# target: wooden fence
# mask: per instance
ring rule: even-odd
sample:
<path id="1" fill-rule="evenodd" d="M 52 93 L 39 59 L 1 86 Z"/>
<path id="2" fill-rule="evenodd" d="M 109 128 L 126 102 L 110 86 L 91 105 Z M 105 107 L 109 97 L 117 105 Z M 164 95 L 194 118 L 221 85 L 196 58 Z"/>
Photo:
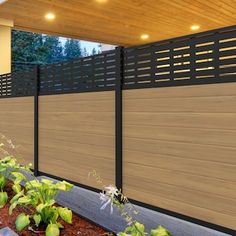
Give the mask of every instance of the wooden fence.
<path id="1" fill-rule="evenodd" d="M 98 55 L 71 61 L 38 67 L 32 70 L 0 76 L 0 131 L 10 137 L 22 147 L 22 154 L 26 160 L 34 162 L 35 173 L 66 179 L 84 187 L 95 190 L 99 188 L 94 181 L 88 179 L 88 172 L 95 170 L 100 174 L 106 184 L 110 183 L 115 184 L 135 203 L 184 219 L 229 233 L 234 235 L 236 228 L 236 74 L 236 26 L 126 49 L 121 48 Z"/>

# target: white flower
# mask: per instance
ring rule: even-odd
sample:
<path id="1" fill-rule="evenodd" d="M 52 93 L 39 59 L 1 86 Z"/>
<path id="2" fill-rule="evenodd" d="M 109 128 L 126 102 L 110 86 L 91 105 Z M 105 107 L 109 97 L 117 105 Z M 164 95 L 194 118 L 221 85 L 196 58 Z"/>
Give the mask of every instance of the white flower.
<path id="1" fill-rule="evenodd" d="M 118 196 L 119 192 L 117 188 L 111 185 L 110 185 L 106 187 L 105 186 L 106 195 L 108 195 L 113 198 L 116 196 Z"/>
<path id="2" fill-rule="evenodd" d="M 111 209 L 110 210 L 111 215 L 113 212 L 113 204 L 112 199 L 111 197 L 106 195 L 107 194 L 101 193 L 100 194 L 100 200 L 102 201 L 102 205 L 100 209 L 103 210 L 110 204 Z"/>

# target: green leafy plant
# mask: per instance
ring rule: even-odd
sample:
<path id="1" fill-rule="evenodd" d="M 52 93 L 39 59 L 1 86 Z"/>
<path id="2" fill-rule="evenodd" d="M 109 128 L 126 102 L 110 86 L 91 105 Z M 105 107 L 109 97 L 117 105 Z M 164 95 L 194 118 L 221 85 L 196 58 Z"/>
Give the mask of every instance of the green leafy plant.
<path id="1" fill-rule="evenodd" d="M 9 179 L 13 180 L 13 184 L 12 188 L 15 193 L 19 192 L 21 189 L 20 182 L 25 179 L 24 175 L 20 171 L 25 171 L 30 172 L 30 165 L 26 166 L 23 166 L 18 163 L 16 158 L 10 155 L 9 154 L 4 148 L 5 145 L 2 142 L 0 145 L 0 152 L 7 156 L 3 157 L 5 158 L 0 159 L 0 208 L 4 207 L 8 200 L 8 197 L 7 192 L 3 191 Z M 10 144 L 11 146 L 13 145 L 11 141 L 7 140 Z"/>
<path id="2" fill-rule="evenodd" d="M 72 223 L 72 211 L 67 208 L 61 207 L 57 207 L 55 204 L 55 198 L 59 191 L 70 191 L 73 186 L 67 182 L 63 181 L 55 183 L 53 181 L 46 179 L 40 179 L 42 180 L 34 179 L 36 180 L 27 181 L 25 185 L 25 189 L 18 192 L 10 201 L 11 205 L 9 209 L 9 214 L 12 214 L 12 211 L 19 205 L 28 208 L 31 213 L 29 215 L 23 214 L 19 215 L 16 221 L 16 226 L 17 230 L 21 231 L 30 224 L 30 220 L 26 220 L 31 218 L 37 228 L 41 224 L 47 225 L 46 232 L 46 236 L 54 236 L 59 235 L 60 229 L 64 227 L 58 222 L 59 217 L 64 221 L 70 224 Z M 19 182 L 22 176 L 16 175 Z"/>
<path id="3" fill-rule="evenodd" d="M 116 235 L 118 236 L 144 236 L 148 234 L 148 233 L 145 232 L 145 226 L 142 224 L 138 222 L 136 222 L 136 223 L 132 225 L 127 227 L 124 232 L 121 232 Z M 170 236 L 170 232 L 168 230 L 161 226 L 157 227 L 159 228 L 153 229 L 151 231 L 150 236 Z"/>
<path id="4" fill-rule="evenodd" d="M 114 186 L 110 185 L 108 186 L 104 186 L 103 184 L 103 191 L 100 195 L 100 199 L 102 203 L 101 210 L 105 209 L 106 207 L 110 205 L 111 213 L 112 215 L 113 211 L 113 206 L 114 206 L 119 210 L 121 215 L 126 221 L 128 225 L 128 227 L 122 232 L 120 232 L 116 235 L 121 236 L 144 236 L 148 235 L 153 236 L 169 236 L 171 235 L 169 231 L 162 226 L 158 226 L 156 229 L 152 229 L 149 235 L 145 230 L 145 225 L 144 225 L 139 222 L 135 220 L 135 215 L 138 215 L 139 213 L 132 204 L 131 204 L 126 196 L 122 194 L 121 190 L 119 190 Z M 95 170 L 94 171 L 89 173 L 89 177 L 93 176 L 100 185 L 102 185 L 103 181 L 99 175 L 97 174 Z"/>
<path id="5" fill-rule="evenodd" d="M 8 195 L 4 190 L 8 181 L 12 181 L 12 189 L 15 194 L 10 201 L 9 214 L 11 215 L 14 209 L 19 205 L 27 210 L 28 214 L 22 213 L 18 215 L 15 222 L 16 228 L 19 232 L 23 230 L 33 222 L 36 227 L 38 227 L 42 224 L 46 226 L 46 236 L 56 236 L 60 234 L 60 229 L 64 226 L 57 221 L 61 219 L 65 222 L 72 224 L 72 211 L 67 208 L 55 206 L 55 198 L 59 191 L 70 191 L 73 186 L 65 181 L 55 183 L 51 180 L 45 179 L 38 180 L 30 169 L 31 165 L 24 166 L 19 164 L 17 158 L 10 154 L 9 149 L 17 153 L 16 148 L 12 141 L 2 134 L 0 132 L 0 140 L 2 140 L 7 144 L 0 143 L 0 154 L 4 154 L 0 161 L 0 208 L 4 206 L 8 200 Z M 34 232 L 36 232 L 32 227 L 28 227 Z M 34 180 L 29 180 L 28 176 L 30 176 Z M 24 187 L 21 186 L 22 182 L 24 182 Z"/>
<path id="6" fill-rule="evenodd" d="M 152 229 L 151 232 L 151 236 L 170 236 L 171 235 L 169 231 L 163 227 L 161 226 L 160 226 L 156 229 Z"/>
<path id="7" fill-rule="evenodd" d="M 22 213 L 23 214 L 18 215 L 18 216 L 15 223 L 16 225 L 16 229 L 19 231 L 23 230 L 26 226 L 30 224 L 29 216 L 26 215 Z"/>

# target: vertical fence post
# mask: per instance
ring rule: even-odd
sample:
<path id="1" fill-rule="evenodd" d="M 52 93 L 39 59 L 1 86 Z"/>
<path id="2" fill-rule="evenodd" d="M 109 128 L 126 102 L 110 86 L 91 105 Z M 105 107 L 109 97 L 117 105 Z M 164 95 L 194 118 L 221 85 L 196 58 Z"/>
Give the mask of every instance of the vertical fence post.
<path id="1" fill-rule="evenodd" d="M 122 94 L 123 74 L 123 48 L 121 47 L 117 47 L 116 50 L 116 55 L 117 75 L 115 93 L 115 167 L 116 175 L 115 173 L 116 181 L 116 187 L 121 190 L 122 190 L 122 185 L 123 185 L 122 181 L 123 177 L 123 173 L 122 168 L 123 170 L 122 155 Z"/>
<path id="2" fill-rule="evenodd" d="M 39 130 L 38 123 L 38 113 L 39 109 L 38 104 L 39 91 L 40 81 L 40 67 L 38 64 L 35 68 L 35 82 L 34 99 L 34 175 L 37 176 L 38 176 L 38 146 L 39 142 L 38 137 Z"/>

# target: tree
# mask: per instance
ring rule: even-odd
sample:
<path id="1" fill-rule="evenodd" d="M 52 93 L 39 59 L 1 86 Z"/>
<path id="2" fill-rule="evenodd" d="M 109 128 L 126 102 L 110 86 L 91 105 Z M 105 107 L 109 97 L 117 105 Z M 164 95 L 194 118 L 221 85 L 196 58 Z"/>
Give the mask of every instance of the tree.
<path id="1" fill-rule="evenodd" d="M 46 63 L 52 63 L 60 61 L 64 59 L 63 52 L 63 48 L 60 41 L 58 37 L 48 36 L 40 34 L 19 31 L 13 30 L 12 33 L 12 49 L 13 61 L 23 62 Z"/>
<path id="2" fill-rule="evenodd" d="M 53 63 L 61 61 L 64 59 L 63 50 L 63 48 L 61 43 L 59 39 L 59 37 L 49 36 L 44 36 L 44 47 L 46 48 L 47 54 L 45 59 L 47 63 Z"/>
<path id="3" fill-rule="evenodd" d="M 98 54 L 98 53 L 94 47 L 91 53 L 91 55 L 95 55 Z"/>
<path id="4" fill-rule="evenodd" d="M 89 54 L 85 48 L 81 49 L 81 45 L 79 40 L 71 39 L 67 39 L 64 48 L 59 37 L 45 35 L 28 32 L 13 30 L 12 33 L 12 47 L 13 61 L 35 63 L 43 64 L 59 62 L 63 60 L 71 60 L 77 58 L 89 56 Z M 90 54 L 94 55 L 99 53 L 99 49 L 97 52 L 95 47 Z"/>
<path id="5" fill-rule="evenodd" d="M 13 30 L 12 33 L 12 49 L 13 61 L 28 62 L 39 62 L 37 63 L 45 62 L 45 58 L 47 57 L 47 50 L 44 45 L 43 42 L 43 36 L 39 34 L 32 33 Z"/>
<path id="6" fill-rule="evenodd" d="M 82 55 L 84 57 L 90 56 L 89 55 L 85 47 L 84 47 Z"/>
<path id="7" fill-rule="evenodd" d="M 83 56 L 81 47 L 80 42 L 79 40 L 71 39 L 67 39 L 64 47 L 64 55 L 65 59 L 70 60 L 75 58 L 79 58 Z"/>

